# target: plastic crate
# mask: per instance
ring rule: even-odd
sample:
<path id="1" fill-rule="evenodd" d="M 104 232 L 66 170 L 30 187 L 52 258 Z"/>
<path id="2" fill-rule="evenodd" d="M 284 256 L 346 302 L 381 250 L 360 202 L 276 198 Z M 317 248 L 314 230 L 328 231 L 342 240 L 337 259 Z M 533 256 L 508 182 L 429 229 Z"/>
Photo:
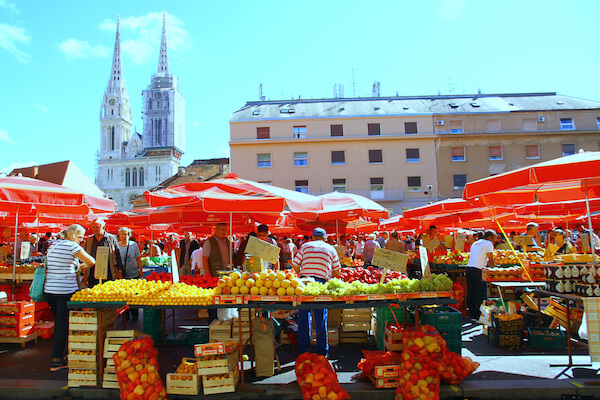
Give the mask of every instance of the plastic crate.
<path id="1" fill-rule="evenodd" d="M 461 334 L 459 331 L 458 334 L 451 333 L 447 334 L 442 334 L 442 338 L 446 341 L 447 346 L 450 351 L 458 354 L 461 355 L 462 349 L 462 339 Z"/>
<path id="2" fill-rule="evenodd" d="M 509 320 L 505 321 L 500 320 L 496 315 L 497 314 L 492 314 L 492 326 L 502 335 L 523 335 L 524 329 L 524 319 L 522 315 L 518 314 L 514 314 L 516 319 Z"/>
<path id="3" fill-rule="evenodd" d="M 143 332 L 148 335 L 152 337 L 155 342 L 163 342 L 162 317 L 161 310 L 143 309 Z"/>
<path id="4" fill-rule="evenodd" d="M 188 332 L 187 341 L 187 345 L 203 344 L 208 343 L 209 339 L 209 331 L 206 329 L 201 329 L 195 328 Z"/>
<path id="5" fill-rule="evenodd" d="M 168 344 L 185 345 L 187 342 L 188 333 L 174 333 L 169 335 L 165 338 L 165 343 Z"/>
<path id="6" fill-rule="evenodd" d="M 561 349 L 565 349 L 567 345 L 566 335 L 563 331 L 559 329 L 539 328 L 528 328 L 528 334 L 529 346 L 533 348 L 542 348 Z"/>
<path id="7" fill-rule="evenodd" d="M 497 329 L 490 327 L 488 330 L 488 342 L 492 345 L 496 347 L 507 347 L 511 349 L 518 349 L 523 347 L 523 334 L 503 334 L 499 333 Z"/>
<path id="8" fill-rule="evenodd" d="M 447 306 L 439 306 L 441 307 L 429 308 L 420 308 L 419 318 L 421 324 L 427 324 L 433 326 L 441 333 L 451 333 L 460 332 L 462 328 L 462 313 L 454 308 Z"/>

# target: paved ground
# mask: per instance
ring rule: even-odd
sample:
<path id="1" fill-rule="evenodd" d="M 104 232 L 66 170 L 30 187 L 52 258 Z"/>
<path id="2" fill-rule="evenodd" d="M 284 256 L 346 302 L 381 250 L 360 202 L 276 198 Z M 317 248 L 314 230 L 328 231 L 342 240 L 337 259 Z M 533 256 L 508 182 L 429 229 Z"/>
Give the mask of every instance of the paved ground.
<path id="1" fill-rule="evenodd" d="M 478 370 L 458 386 L 442 385 L 441 398 L 454 399 L 600 399 L 600 377 L 596 374 L 600 365 L 570 368 L 550 365 L 565 364 L 568 360 L 566 350 L 542 350 L 525 347 L 519 351 L 493 347 L 488 344 L 480 326 L 465 322 L 463 326 L 463 356 L 468 356 L 481 364 Z M 118 391 L 106 389 L 67 389 L 67 371 L 49 372 L 52 341 L 40 339 L 37 344 L 29 343 L 24 350 L 18 345 L 0 344 L 0 399 L 119 399 Z M 297 352 L 293 346 L 287 345 L 277 350 L 282 367 L 272 378 L 257 379 L 251 371 L 246 373 L 247 391 L 218 396 L 224 399 L 271 399 L 300 400 L 302 396 L 295 381 L 294 362 Z M 374 346 L 346 345 L 331 348 L 330 359 L 338 374 L 338 378 L 353 399 L 394 399 L 394 390 L 376 390 L 369 381 L 356 380 L 361 348 L 374 350 Z M 159 346 L 159 362 L 161 375 L 174 371 L 182 357 L 194 356 L 191 346 Z M 177 311 L 176 316 L 176 326 L 203 325 L 191 312 Z M 586 348 L 575 347 L 573 360 L 575 364 L 588 364 L 590 359 Z M 128 323 L 127 328 L 142 329 L 142 319 L 135 323 Z M 190 398 L 185 396 L 170 396 L 174 399 Z M 119 317 L 119 330 L 123 327 Z"/>

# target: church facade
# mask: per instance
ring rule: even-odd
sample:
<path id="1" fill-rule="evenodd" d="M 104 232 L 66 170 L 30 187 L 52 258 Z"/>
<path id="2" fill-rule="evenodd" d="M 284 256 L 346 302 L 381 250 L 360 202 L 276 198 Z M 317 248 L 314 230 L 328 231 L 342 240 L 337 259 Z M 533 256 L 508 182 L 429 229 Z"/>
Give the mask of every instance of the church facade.
<path id="1" fill-rule="evenodd" d="M 157 73 L 152 75 L 150 84 L 142 93 L 143 115 L 143 134 L 132 131 L 132 109 L 122 69 L 119 23 L 118 21 L 110 78 L 101 103 L 99 120 L 101 129 L 96 180 L 96 185 L 117 203 L 119 211 L 133 208 L 129 201 L 145 191 L 155 187 L 161 182 L 177 173 L 185 147 L 185 101 L 179 92 L 177 77 L 170 73 L 166 34 L 166 17 L 163 15 L 163 26 Z"/>

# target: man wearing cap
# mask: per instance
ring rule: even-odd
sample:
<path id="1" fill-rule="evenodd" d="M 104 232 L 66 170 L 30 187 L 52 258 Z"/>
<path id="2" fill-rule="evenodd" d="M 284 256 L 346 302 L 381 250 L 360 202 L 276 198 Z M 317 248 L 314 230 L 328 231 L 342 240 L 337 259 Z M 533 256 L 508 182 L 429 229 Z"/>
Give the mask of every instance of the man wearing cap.
<path id="1" fill-rule="evenodd" d="M 327 232 L 322 228 L 317 228 L 313 230 L 312 240 L 302 245 L 295 257 L 293 263 L 293 267 L 298 273 L 300 277 L 313 277 L 317 282 L 325 283 L 330 279 L 339 275 L 340 271 L 340 264 L 338 254 L 334 247 L 326 243 Z M 298 332 L 298 349 L 301 354 L 309 350 L 311 338 L 311 311 L 315 318 L 317 344 L 316 342 L 316 353 L 326 356 L 328 355 L 327 322 L 327 309 L 319 309 L 313 310 L 299 309 Z"/>

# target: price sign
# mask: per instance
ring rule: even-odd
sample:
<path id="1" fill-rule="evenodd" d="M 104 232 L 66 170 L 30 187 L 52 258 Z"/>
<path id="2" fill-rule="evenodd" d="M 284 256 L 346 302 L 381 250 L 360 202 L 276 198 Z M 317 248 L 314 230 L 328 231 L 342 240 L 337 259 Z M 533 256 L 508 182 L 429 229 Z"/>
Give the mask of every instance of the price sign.
<path id="1" fill-rule="evenodd" d="M 533 237 L 530 235 L 520 235 L 514 237 L 514 242 L 515 246 L 522 246 L 523 248 L 528 245 L 532 245 L 533 243 Z"/>
<path id="2" fill-rule="evenodd" d="M 387 269 L 398 271 L 405 273 L 408 260 L 408 255 L 384 249 L 376 248 L 374 252 L 373 260 L 370 262 L 374 265 Z"/>
<path id="3" fill-rule="evenodd" d="M 551 243 L 548 246 L 547 250 L 549 251 L 550 255 L 554 255 L 559 248 L 560 247 L 555 244 Z"/>
<path id="4" fill-rule="evenodd" d="M 430 267 L 428 261 L 427 249 L 422 246 L 419 247 L 420 263 L 421 261 L 422 276 L 425 278 L 431 278 L 431 274 Z"/>
<path id="5" fill-rule="evenodd" d="M 466 235 L 463 233 L 457 233 L 455 239 L 455 249 L 459 251 L 463 251 L 464 250 L 464 246 L 466 242 Z"/>
<path id="6" fill-rule="evenodd" d="M 27 241 L 21 243 L 20 256 L 20 260 L 25 259 L 30 257 L 31 245 L 31 243 Z"/>
<path id="7" fill-rule="evenodd" d="M 583 253 L 586 253 L 591 252 L 590 241 L 590 237 L 589 233 L 586 232 L 580 235 L 581 240 L 581 244 Z"/>
<path id="8" fill-rule="evenodd" d="M 279 259 L 280 248 L 276 245 L 274 245 L 259 239 L 251 236 L 247 244 L 245 251 L 246 254 L 251 254 L 254 256 L 262 258 L 273 264 L 277 263 Z"/>
<path id="9" fill-rule="evenodd" d="M 426 245 L 427 250 L 430 252 L 434 252 L 436 248 L 440 245 L 440 241 L 435 237 Z"/>
<path id="10" fill-rule="evenodd" d="M 345 257 L 345 246 L 336 245 L 335 248 L 339 258 L 341 259 Z"/>
<path id="11" fill-rule="evenodd" d="M 178 283 L 179 281 L 179 273 L 177 263 L 177 259 L 176 254 L 174 248 L 171 253 L 171 269 L 172 279 L 173 283 Z"/>
<path id="12" fill-rule="evenodd" d="M 94 275 L 95 279 L 102 280 L 106 280 L 108 275 L 109 248 L 110 247 L 101 246 L 103 247 L 97 247 L 96 255 L 95 260 L 96 262 L 94 270 Z"/>

